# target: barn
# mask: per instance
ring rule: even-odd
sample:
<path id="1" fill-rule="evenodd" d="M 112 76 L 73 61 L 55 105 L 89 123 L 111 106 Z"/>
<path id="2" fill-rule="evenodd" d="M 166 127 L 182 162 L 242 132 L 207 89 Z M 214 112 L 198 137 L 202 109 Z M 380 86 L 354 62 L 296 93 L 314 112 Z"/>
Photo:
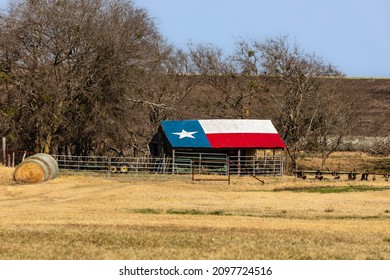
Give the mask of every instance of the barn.
<path id="1" fill-rule="evenodd" d="M 246 119 L 203 119 L 201 120 L 166 120 L 162 121 L 156 134 L 153 138 L 149 146 L 151 155 L 161 157 L 170 157 L 176 165 L 182 162 L 186 162 L 186 159 L 196 158 L 198 162 L 203 161 L 208 158 L 227 158 L 231 159 L 236 167 L 237 173 L 247 172 L 259 174 L 283 175 L 283 165 L 285 144 L 270 120 Z"/>

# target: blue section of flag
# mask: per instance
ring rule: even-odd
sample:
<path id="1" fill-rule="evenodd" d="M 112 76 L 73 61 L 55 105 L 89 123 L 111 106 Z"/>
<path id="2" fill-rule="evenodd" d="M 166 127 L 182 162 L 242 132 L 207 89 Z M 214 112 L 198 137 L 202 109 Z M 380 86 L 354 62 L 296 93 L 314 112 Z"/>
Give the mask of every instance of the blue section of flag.
<path id="1" fill-rule="evenodd" d="M 181 121 L 162 121 L 161 124 L 166 136 L 171 144 L 173 148 L 185 147 L 192 148 L 211 148 L 210 144 L 203 129 L 198 120 L 185 120 Z"/>

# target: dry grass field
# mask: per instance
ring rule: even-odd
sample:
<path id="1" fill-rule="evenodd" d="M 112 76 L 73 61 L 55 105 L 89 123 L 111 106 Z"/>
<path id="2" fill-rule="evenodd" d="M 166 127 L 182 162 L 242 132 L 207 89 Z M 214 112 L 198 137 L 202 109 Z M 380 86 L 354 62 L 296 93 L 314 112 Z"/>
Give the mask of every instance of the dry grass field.
<path id="1" fill-rule="evenodd" d="M 339 170 L 346 171 L 350 171 L 354 170 L 359 171 L 367 171 L 381 173 L 389 173 L 390 169 L 390 156 L 374 156 L 361 152 L 333 152 L 327 161 L 326 160 L 325 168 L 334 171 Z M 301 157 L 298 161 L 298 169 L 305 169 L 314 170 L 321 169 L 321 158 L 317 155 L 306 154 L 302 153 Z"/>
<path id="2" fill-rule="evenodd" d="M 376 181 L 353 181 L 328 179 L 321 181 L 311 179 L 303 180 L 287 176 L 276 178 L 264 178 L 264 185 L 250 177 L 233 177 L 231 185 L 221 182 L 191 182 L 189 177 L 176 176 L 162 181 L 111 180 L 96 177 L 61 175 L 57 179 L 34 185 L 17 184 L 12 181 L 13 168 L 0 167 L 0 259 L 216 259 L 375 259 L 390 259 L 390 183 L 381 178 Z"/>

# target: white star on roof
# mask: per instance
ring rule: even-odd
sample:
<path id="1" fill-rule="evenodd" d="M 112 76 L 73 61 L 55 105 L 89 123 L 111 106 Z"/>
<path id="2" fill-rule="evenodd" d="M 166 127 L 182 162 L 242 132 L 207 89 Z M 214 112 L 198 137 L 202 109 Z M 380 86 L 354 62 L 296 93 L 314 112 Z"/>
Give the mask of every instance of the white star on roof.
<path id="1" fill-rule="evenodd" d="M 191 138 L 195 139 L 196 138 L 192 135 L 198 132 L 196 131 L 192 132 L 188 132 L 185 130 L 183 128 L 181 132 L 172 133 L 179 136 L 179 139 L 186 138 Z"/>

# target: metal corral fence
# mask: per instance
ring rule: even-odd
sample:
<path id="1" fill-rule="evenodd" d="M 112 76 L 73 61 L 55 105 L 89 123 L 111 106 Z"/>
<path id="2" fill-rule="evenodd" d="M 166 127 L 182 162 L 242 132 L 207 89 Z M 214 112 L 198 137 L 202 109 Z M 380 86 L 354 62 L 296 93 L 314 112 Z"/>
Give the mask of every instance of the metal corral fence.
<path id="1" fill-rule="evenodd" d="M 227 175 L 227 161 L 229 158 L 230 166 L 230 174 L 244 175 L 248 174 L 252 175 L 271 176 L 283 176 L 284 170 L 284 164 L 285 158 L 282 156 L 241 156 L 229 157 L 225 154 L 209 153 L 199 153 L 181 152 L 175 154 L 175 166 L 178 166 L 179 170 L 176 169 L 175 173 L 180 173 L 181 169 L 185 169 L 188 173 L 188 167 L 194 159 L 195 162 L 196 172 L 200 174 L 214 174 Z"/>
<path id="2" fill-rule="evenodd" d="M 152 174 L 169 175 L 192 175 L 194 171 L 196 174 L 215 175 L 227 175 L 230 167 L 230 174 L 245 175 L 278 176 L 283 176 L 284 158 L 279 156 L 253 157 L 232 157 L 228 158 L 225 154 L 207 153 L 177 153 L 174 158 L 170 157 L 118 157 L 96 156 L 80 156 L 58 155 L 52 155 L 57 161 L 61 171 L 67 173 L 82 172 L 86 174 L 111 177 L 116 178 L 141 178 Z M 8 166 L 15 166 L 22 162 L 24 158 L 32 155 L 32 153 L 21 151 L 9 151 L 9 162 Z"/>
<path id="3" fill-rule="evenodd" d="M 170 157 L 109 157 L 87 156 L 78 156 L 54 155 L 53 157 L 57 160 L 60 170 L 70 173 L 79 172 L 88 173 L 92 175 L 104 175 L 115 178 L 137 178 L 147 176 L 151 174 L 168 175 L 191 175 L 192 161 L 190 158 L 175 158 L 175 161 Z"/>
<path id="4" fill-rule="evenodd" d="M 58 155 L 52 156 L 57 160 L 60 170 L 66 173 L 84 172 L 83 174 L 113 177 L 123 177 L 126 175 L 135 175 L 135 176 L 153 173 L 159 173 L 156 163 L 157 159 L 153 160 L 150 158 L 117 157 L 97 156 L 80 156 Z"/>
<path id="5" fill-rule="evenodd" d="M 106 175 L 110 177 L 124 177 L 124 175 L 135 177 L 144 176 L 148 174 L 173 175 L 191 175 L 193 171 L 199 174 L 227 175 L 229 161 L 225 154 L 200 153 L 179 153 L 174 158 L 170 157 L 112 157 L 80 156 L 52 155 L 58 162 L 60 169 L 66 171 L 81 171 L 93 174 Z M 246 174 L 267 176 L 283 176 L 284 157 L 230 157 L 230 174 L 246 175 Z"/>
<path id="6" fill-rule="evenodd" d="M 172 159 L 168 157 L 163 157 L 159 158 L 155 157 L 115 157 L 83 156 L 53 155 L 53 157 L 58 161 L 59 169 L 67 173 L 83 172 L 83 174 L 106 176 L 110 178 L 137 179 L 141 179 L 146 177 L 151 179 L 162 177 L 149 176 L 155 174 L 164 175 L 168 175 L 172 174 Z M 190 164 L 188 168 L 192 168 Z"/>

